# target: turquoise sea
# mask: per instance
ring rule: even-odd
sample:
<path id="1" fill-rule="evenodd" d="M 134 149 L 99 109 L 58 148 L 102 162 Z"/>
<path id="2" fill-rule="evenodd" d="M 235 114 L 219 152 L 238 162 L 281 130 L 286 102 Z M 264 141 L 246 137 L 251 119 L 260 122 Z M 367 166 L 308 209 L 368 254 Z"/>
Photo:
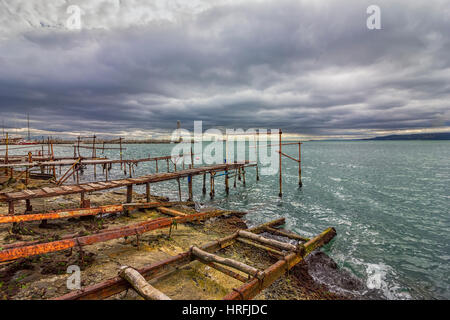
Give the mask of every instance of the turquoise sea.
<path id="1" fill-rule="evenodd" d="M 201 203 L 229 209 L 244 210 L 249 212 L 246 219 L 253 224 L 280 217 L 286 217 L 288 228 L 306 236 L 313 236 L 331 225 L 337 229 L 337 238 L 324 249 L 339 265 L 360 278 L 371 288 L 380 290 L 387 299 L 450 299 L 450 211 L 450 141 L 347 141 L 339 142 L 304 142 L 302 149 L 303 188 L 298 188 L 298 164 L 287 158 L 283 159 L 284 192 L 282 198 L 278 198 L 278 176 L 264 176 L 256 183 L 255 168 L 247 168 L 247 184 L 244 188 L 241 183 L 226 196 L 222 176 L 216 180 L 216 195 L 213 200 L 201 194 L 201 177 L 194 177 L 194 198 Z M 140 158 L 170 154 L 173 145 L 156 145 L 126 145 L 125 158 Z M 152 193 L 177 199 L 177 186 L 175 181 L 152 184 Z M 154 164 L 142 163 L 136 169 L 136 176 L 155 172 Z M 283 152 L 297 157 L 297 146 L 284 146 Z M 109 158 L 118 158 L 118 151 L 112 150 L 103 153 Z M 113 169 L 113 177 L 124 177 L 117 164 Z M 183 197 L 187 198 L 187 182 L 183 181 Z M 165 163 L 160 162 L 160 170 L 165 170 Z M 63 153 L 63 147 L 57 147 L 58 153 Z M 71 148 L 64 148 L 66 155 Z"/>

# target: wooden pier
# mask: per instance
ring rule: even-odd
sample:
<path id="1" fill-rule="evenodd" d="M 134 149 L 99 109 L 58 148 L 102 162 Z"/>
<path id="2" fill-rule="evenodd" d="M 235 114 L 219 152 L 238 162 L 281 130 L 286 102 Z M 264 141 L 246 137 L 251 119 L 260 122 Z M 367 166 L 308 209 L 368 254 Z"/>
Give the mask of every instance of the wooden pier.
<path id="1" fill-rule="evenodd" d="M 188 183 L 192 185 L 192 177 L 208 173 L 213 176 L 217 172 L 239 169 L 253 165 L 248 162 L 244 162 L 205 166 L 196 168 L 181 170 L 174 172 L 157 173 L 133 178 L 114 180 L 106 182 L 97 182 L 55 187 L 47 187 L 39 189 L 18 191 L 16 192 L 0 193 L 0 202 L 7 202 L 9 206 L 8 214 L 12 215 L 15 213 L 14 206 L 15 202 L 22 200 L 27 200 L 27 211 L 30 211 L 30 200 L 35 199 L 53 197 L 74 194 L 81 194 L 81 207 L 87 207 L 85 196 L 86 193 L 106 190 L 123 187 L 127 187 L 127 203 L 132 203 L 132 195 L 133 185 L 146 185 L 146 190 L 147 200 L 150 196 L 150 184 L 153 183 L 171 180 L 175 180 L 179 181 L 180 178 L 188 177 Z M 189 187 L 190 193 L 189 198 L 192 199 L 192 186 Z"/>

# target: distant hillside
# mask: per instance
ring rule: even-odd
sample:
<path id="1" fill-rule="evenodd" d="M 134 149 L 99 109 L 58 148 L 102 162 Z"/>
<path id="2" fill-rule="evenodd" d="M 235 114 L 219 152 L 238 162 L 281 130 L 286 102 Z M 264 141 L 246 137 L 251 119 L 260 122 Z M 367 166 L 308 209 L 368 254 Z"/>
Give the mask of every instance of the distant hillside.
<path id="1" fill-rule="evenodd" d="M 450 140 L 450 132 L 446 133 L 429 133 L 419 134 L 397 135 L 392 135 L 377 137 L 369 139 L 362 139 L 365 140 Z"/>

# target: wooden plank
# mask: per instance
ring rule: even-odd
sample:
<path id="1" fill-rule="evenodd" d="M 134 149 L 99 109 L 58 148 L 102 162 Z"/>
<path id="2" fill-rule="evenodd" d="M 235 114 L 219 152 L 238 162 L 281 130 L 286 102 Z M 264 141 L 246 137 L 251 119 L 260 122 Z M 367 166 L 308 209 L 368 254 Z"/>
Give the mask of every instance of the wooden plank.
<path id="1" fill-rule="evenodd" d="M 54 193 L 53 188 L 45 187 L 41 189 L 43 190 L 43 191 L 49 194 L 53 194 Z"/>
<path id="2" fill-rule="evenodd" d="M 93 190 L 94 188 L 91 187 L 87 185 L 80 185 L 79 187 L 86 191 L 88 191 L 88 192 Z"/>
<path id="3" fill-rule="evenodd" d="M 87 184 L 87 185 L 95 189 L 100 188 L 98 187 L 102 187 L 101 186 L 95 183 L 91 183 Z"/>
<path id="4" fill-rule="evenodd" d="M 4 195 L 8 198 L 12 199 L 17 198 L 22 196 L 24 194 L 21 192 L 12 192 L 10 193 L 5 193 Z"/>

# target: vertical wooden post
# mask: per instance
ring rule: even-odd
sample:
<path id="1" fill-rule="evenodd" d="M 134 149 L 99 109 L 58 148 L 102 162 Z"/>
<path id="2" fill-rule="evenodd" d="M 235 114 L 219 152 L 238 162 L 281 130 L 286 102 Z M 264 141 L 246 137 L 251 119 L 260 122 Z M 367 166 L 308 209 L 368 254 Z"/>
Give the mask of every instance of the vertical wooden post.
<path id="1" fill-rule="evenodd" d="M 181 202 L 182 201 L 181 194 L 181 187 L 180 180 L 181 179 L 177 178 L 178 190 L 179 201 Z"/>
<path id="2" fill-rule="evenodd" d="M 188 175 L 188 190 L 189 196 L 188 201 L 193 201 L 193 197 L 192 182 L 192 175 Z"/>
<path id="3" fill-rule="evenodd" d="M 6 146 L 5 157 L 5 164 L 8 164 L 8 150 L 9 140 L 8 133 L 6 133 L 6 144 L 5 148 Z M 9 169 L 5 168 L 5 175 L 7 174 L 8 170 Z"/>
<path id="4" fill-rule="evenodd" d="M 158 167 L 158 160 L 155 160 L 156 164 L 156 173 L 158 173 L 159 172 Z"/>
<path id="5" fill-rule="evenodd" d="M 146 202 L 150 202 L 150 183 L 147 182 L 146 185 Z"/>
<path id="6" fill-rule="evenodd" d="M 298 161 L 299 159 L 298 164 L 298 169 L 299 183 L 299 187 L 302 187 L 302 178 L 301 174 L 302 176 L 301 161 L 301 144 L 303 144 L 299 142 L 298 147 L 298 157 L 299 155 Z"/>
<path id="7" fill-rule="evenodd" d="M 127 186 L 127 196 L 126 201 L 127 203 L 131 203 L 132 201 L 133 185 L 131 184 Z"/>
<path id="8" fill-rule="evenodd" d="M 280 128 L 279 131 L 279 197 L 282 197 L 282 132 Z"/>
<path id="9" fill-rule="evenodd" d="M 80 144 L 81 138 L 82 137 L 78 136 L 77 141 L 77 147 L 78 157 L 82 157 L 80 155 Z"/>
<path id="10" fill-rule="evenodd" d="M 257 132 L 256 153 L 256 181 L 259 181 L 259 168 L 258 164 L 259 156 L 259 129 Z"/>
<path id="11" fill-rule="evenodd" d="M 190 155 L 191 159 L 191 163 L 190 168 L 192 169 L 194 166 L 194 159 L 192 141 L 191 139 Z"/>
<path id="12" fill-rule="evenodd" d="M 81 192 L 81 203 L 80 207 L 83 208 L 85 208 L 85 193 L 83 192 Z"/>
<path id="13" fill-rule="evenodd" d="M 203 173 L 203 180 L 202 193 L 205 194 L 206 194 L 206 173 Z"/>
<path id="14" fill-rule="evenodd" d="M 96 156 L 96 152 L 95 143 L 96 137 L 94 133 L 93 139 L 93 143 L 92 158 L 94 159 Z M 96 166 L 94 163 L 94 178 L 96 178 Z"/>
<path id="15" fill-rule="evenodd" d="M 212 172 L 210 172 L 210 197 L 213 198 L 214 196 L 214 173 Z"/>
<path id="16" fill-rule="evenodd" d="M 132 201 L 133 185 L 129 185 L 127 186 L 126 199 L 126 203 L 131 203 Z M 126 208 L 124 208 L 124 214 L 127 216 L 129 216 L 129 210 Z"/>
<path id="17" fill-rule="evenodd" d="M 13 202 L 12 200 L 8 202 L 8 208 L 9 206 L 8 211 L 9 215 L 14 215 L 14 200 Z"/>
<path id="18" fill-rule="evenodd" d="M 122 162 L 123 158 L 121 157 L 123 157 L 122 148 L 122 137 L 119 138 L 120 148 L 120 156 L 121 166 L 121 170 L 123 170 L 123 166 Z"/>
<path id="19" fill-rule="evenodd" d="M 225 189 L 227 196 L 229 193 L 229 176 L 228 165 L 225 172 Z"/>
<path id="20" fill-rule="evenodd" d="M 51 153 L 52 161 L 54 161 L 54 154 L 53 143 L 51 143 Z M 53 176 L 56 180 L 56 172 L 55 165 L 52 166 L 53 172 Z"/>
<path id="21" fill-rule="evenodd" d="M 26 213 L 32 213 L 32 208 L 31 204 L 30 199 L 26 199 Z"/>
<path id="22" fill-rule="evenodd" d="M 243 167 L 242 165 L 242 170 L 243 184 L 244 188 L 246 185 L 245 170 L 245 169 L 244 165 Z"/>
<path id="23" fill-rule="evenodd" d="M 170 172 L 170 169 L 169 160 L 170 159 L 166 158 L 167 170 L 167 172 Z"/>

